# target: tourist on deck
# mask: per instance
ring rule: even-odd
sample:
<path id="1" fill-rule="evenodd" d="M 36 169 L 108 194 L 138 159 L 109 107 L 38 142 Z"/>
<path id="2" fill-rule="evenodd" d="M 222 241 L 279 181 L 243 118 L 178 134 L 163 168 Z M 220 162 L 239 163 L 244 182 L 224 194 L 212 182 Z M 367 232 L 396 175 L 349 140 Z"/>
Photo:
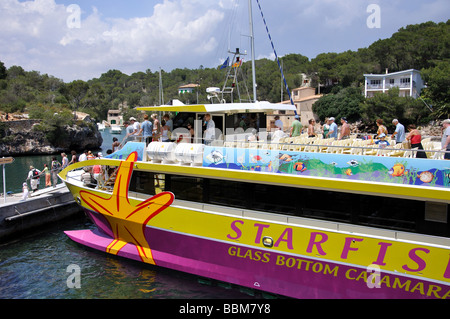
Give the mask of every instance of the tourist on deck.
<path id="1" fill-rule="evenodd" d="M 130 120 L 131 125 L 133 128 L 133 132 L 131 134 L 132 138 L 133 136 L 133 141 L 138 141 L 138 137 L 140 134 L 140 125 L 134 117 L 130 117 L 129 122 Z"/>
<path id="2" fill-rule="evenodd" d="M 316 136 L 315 129 L 314 127 L 316 122 L 315 121 L 314 119 L 311 119 L 308 121 L 309 125 L 307 130 L 308 136 L 309 138 L 314 137 Z"/>
<path id="3" fill-rule="evenodd" d="M 441 146 L 443 151 L 447 151 L 447 153 L 445 153 L 444 158 L 445 159 L 449 160 L 450 158 L 450 119 L 447 119 L 443 121 L 443 134 L 441 142 Z"/>
<path id="4" fill-rule="evenodd" d="M 146 113 L 144 116 L 144 120 L 141 125 L 141 128 L 139 134 L 143 136 L 146 143 L 147 146 L 152 140 L 152 138 L 153 124 L 149 121 L 149 117 Z"/>
<path id="5" fill-rule="evenodd" d="M 390 146 L 390 143 L 389 142 L 385 140 L 386 136 L 387 135 L 383 133 L 379 135 L 379 140 L 378 140 L 374 143 L 376 144 L 381 148 L 387 148 L 385 147 Z"/>
<path id="6" fill-rule="evenodd" d="M 47 164 L 44 164 L 44 170 L 43 168 L 42 173 L 44 173 L 45 179 L 45 187 L 50 187 L 52 185 L 51 180 L 51 173 L 49 168 Z"/>
<path id="7" fill-rule="evenodd" d="M 336 122 L 335 124 L 335 119 L 334 117 L 330 117 L 329 120 L 329 130 L 327 134 L 327 137 L 330 138 L 335 138 L 335 140 L 338 136 L 338 128 Z"/>
<path id="8" fill-rule="evenodd" d="M 113 140 L 111 153 L 116 152 L 118 150 L 119 150 L 120 145 L 121 145 L 117 138 L 115 137 L 114 136 Z"/>
<path id="9" fill-rule="evenodd" d="M 293 137 L 300 136 L 302 132 L 302 125 L 300 121 L 300 117 L 299 115 L 295 115 L 295 119 L 292 124 L 290 130 L 290 136 Z"/>
<path id="10" fill-rule="evenodd" d="M 344 117 L 342 117 L 341 120 L 342 128 L 341 126 L 341 131 L 340 135 L 339 140 L 348 139 L 350 138 L 350 127 L 348 123 L 346 118 Z"/>
<path id="11" fill-rule="evenodd" d="M 195 132 L 191 124 L 189 122 L 187 125 L 187 128 L 189 132 L 189 143 L 193 143 L 194 141 Z"/>
<path id="12" fill-rule="evenodd" d="M 91 160 L 95 159 L 95 158 L 94 154 L 90 151 L 88 151 L 87 156 L 87 160 Z"/>
<path id="13" fill-rule="evenodd" d="M 206 113 L 204 118 L 204 122 L 203 127 L 204 125 L 206 127 L 205 132 L 205 141 L 204 139 L 205 145 L 210 145 L 211 143 L 215 138 L 215 124 L 211 117 L 212 116 L 208 113 Z"/>
<path id="14" fill-rule="evenodd" d="M 61 153 L 62 159 L 62 169 L 66 168 L 69 164 L 69 162 L 66 154 L 65 153 Z"/>
<path id="15" fill-rule="evenodd" d="M 378 119 L 376 120 L 376 124 L 378 127 L 377 134 L 376 138 L 380 138 L 381 133 L 382 134 L 385 134 L 387 137 L 388 132 L 386 126 L 383 125 L 383 121 L 382 119 Z"/>
<path id="16" fill-rule="evenodd" d="M 96 189 L 103 187 L 102 178 L 103 170 L 101 165 L 98 164 L 93 166 L 92 171 L 93 177 L 97 184 Z"/>
<path id="17" fill-rule="evenodd" d="M 154 141 L 158 142 L 160 138 L 161 134 L 161 125 L 157 115 L 156 113 L 151 115 L 151 118 L 153 122 L 152 141 Z"/>
<path id="18" fill-rule="evenodd" d="M 416 158 L 427 158 L 426 152 L 424 150 L 423 146 L 421 142 L 421 135 L 414 124 L 411 124 L 407 126 L 409 133 L 406 137 L 406 140 L 410 141 L 412 150 L 414 148 L 418 148 L 418 150 L 422 150 L 422 151 L 418 151 L 416 155 Z"/>
<path id="19" fill-rule="evenodd" d="M 405 129 L 403 125 L 396 119 L 395 118 L 392 122 L 396 127 L 395 131 L 392 135 L 391 138 L 395 138 L 396 143 L 402 143 L 405 139 Z"/>
<path id="20" fill-rule="evenodd" d="M 79 162 L 81 162 L 87 160 L 87 156 L 88 152 L 89 151 L 85 150 L 84 151 L 79 157 Z"/>
<path id="21" fill-rule="evenodd" d="M 274 119 L 275 119 L 275 124 L 274 122 L 275 127 L 281 129 L 279 130 L 283 130 L 283 122 L 281 121 L 279 116 L 277 114 Z"/>
<path id="22" fill-rule="evenodd" d="M 172 132 L 173 130 L 173 122 L 169 115 L 170 114 L 166 114 L 163 116 L 163 120 L 165 120 L 166 124 L 169 128 L 169 131 Z"/>
<path id="23" fill-rule="evenodd" d="M 276 128 L 276 130 L 271 136 L 271 143 L 279 143 L 279 140 L 282 138 L 287 137 L 289 136 L 285 133 L 280 128 Z"/>
<path id="24" fill-rule="evenodd" d="M 161 125 L 161 138 L 162 142 L 170 142 L 170 128 L 167 124 L 165 120 L 162 120 Z"/>
<path id="25" fill-rule="evenodd" d="M 329 131 L 330 126 L 329 123 L 329 118 L 325 118 L 324 123 L 322 127 L 323 134 L 323 138 L 327 138 L 328 137 L 327 135 Z"/>
<path id="26" fill-rule="evenodd" d="M 72 150 L 71 153 L 72 157 L 71 158 L 71 162 L 70 160 L 69 165 L 73 164 L 77 162 L 77 156 L 76 151 Z"/>
<path id="27" fill-rule="evenodd" d="M 30 166 L 30 170 L 28 174 L 28 178 L 30 181 L 30 186 L 33 192 L 36 192 L 38 189 L 38 183 L 40 176 L 41 171 L 40 171 L 32 166 Z"/>

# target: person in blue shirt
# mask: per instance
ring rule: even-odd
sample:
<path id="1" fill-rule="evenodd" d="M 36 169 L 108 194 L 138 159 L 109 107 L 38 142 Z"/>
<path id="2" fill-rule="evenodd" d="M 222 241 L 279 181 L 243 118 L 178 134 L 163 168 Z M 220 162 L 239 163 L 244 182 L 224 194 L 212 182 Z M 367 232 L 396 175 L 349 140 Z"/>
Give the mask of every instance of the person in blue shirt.
<path id="1" fill-rule="evenodd" d="M 338 136 L 338 128 L 336 122 L 335 124 L 335 119 L 334 117 L 330 117 L 329 120 L 329 130 L 327 134 L 327 137 L 330 138 L 337 138 Z"/>
<path id="2" fill-rule="evenodd" d="M 405 129 L 403 125 L 396 119 L 395 118 L 392 122 L 396 127 L 396 129 L 394 133 L 392 134 L 391 138 L 394 138 L 395 136 L 396 143 L 402 143 L 405 139 L 406 135 L 405 134 Z"/>
<path id="3" fill-rule="evenodd" d="M 390 146 L 390 143 L 389 142 L 385 140 L 386 135 L 383 133 L 379 135 L 379 140 L 375 142 L 380 148 L 387 148 L 385 147 Z"/>
<path id="4" fill-rule="evenodd" d="M 139 134 L 143 136 L 145 141 L 147 146 L 152 140 L 152 135 L 153 125 L 148 119 L 149 117 L 146 113 L 144 116 L 144 120 L 141 126 L 141 128 Z"/>

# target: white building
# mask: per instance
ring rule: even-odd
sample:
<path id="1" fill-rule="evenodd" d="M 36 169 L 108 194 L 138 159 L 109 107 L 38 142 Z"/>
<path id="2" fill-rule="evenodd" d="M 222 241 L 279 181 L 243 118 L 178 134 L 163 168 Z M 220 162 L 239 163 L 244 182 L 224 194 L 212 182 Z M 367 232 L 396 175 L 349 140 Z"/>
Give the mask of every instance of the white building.
<path id="1" fill-rule="evenodd" d="M 403 97 L 410 96 L 414 98 L 418 98 L 421 91 L 425 86 L 423 82 L 419 71 L 414 69 L 390 73 L 386 70 L 386 74 L 364 74 L 365 78 L 365 97 L 373 97 L 375 93 L 383 92 L 382 93 L 386 92 L 391 88 L 398 87 L 400 91 L 399 95 Z"/>
<path id="2" fill-rule="evenodd" d="M 180 86 L 178 89 L 178 94 L 191 93 L 193 93 L 196 88 L 200 86 L 197 84 L 188 84 L 186 85 Z"/>

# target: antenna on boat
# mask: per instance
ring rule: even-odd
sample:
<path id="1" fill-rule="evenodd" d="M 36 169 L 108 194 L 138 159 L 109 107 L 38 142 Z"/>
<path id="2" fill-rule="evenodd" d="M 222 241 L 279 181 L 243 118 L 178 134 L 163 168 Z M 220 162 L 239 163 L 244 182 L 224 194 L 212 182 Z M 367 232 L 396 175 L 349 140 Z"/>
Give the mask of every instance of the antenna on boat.
<path id="1" fill-rule="evenodd" d="M 253 24 L 252 5 L 251 0 L 248 0 L 249 12 L 249 20 L 250 30 L 251 48 L 252 68 L 253 89 L 253 101 L 255 102 L 257 101 L 256 82 L 255 62 L 255 58 L 254 37 Z"/>

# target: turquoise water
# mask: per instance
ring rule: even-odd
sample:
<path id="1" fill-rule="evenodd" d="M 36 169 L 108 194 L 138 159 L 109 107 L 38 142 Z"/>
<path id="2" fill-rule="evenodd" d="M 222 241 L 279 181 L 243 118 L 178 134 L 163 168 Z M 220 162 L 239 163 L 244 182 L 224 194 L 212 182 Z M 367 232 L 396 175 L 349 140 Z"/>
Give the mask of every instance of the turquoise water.
<path id="1" fill-rule="evenodd" d="M 0 246 L 0 299 L 171 299 L 230 298 L 235 299 L 252 298 L 247 292 L 241 292 L 239 288 L 224 288 L 213 282 L 203 282 L 195 276 L 133 261 L 86 248 L 75 243 L 65 236 L 63 230 L 85 229 L 93 226 L 86 220 L 81 218 L 76 220 L 67 221 L 51 228 Z M 71 287 L 71 277 L 72 271 L 67 272 L 70 265 L 75 265 L 79 267 L 80 288 Z M 69 287 L 67 283 L 69 278 Z"/>
<path id="2" fill-rule="evenodd" d="M 5 165 L 6 189 L 7 192 L 18 193 L 22 193 L 22 184 L 26 181 L 31 165 L 42 171 L 45 163 L 50 166 L 53 157 L 55 156 L 61 164 L 62 158 L 60 154 L 54 154 L 56 155 L 14 157 L 14 163 Z M 120 135 L 116 134 L 111 134 L 109 129 L 105 129 L 102 133 L 103 143 L 100 150 L 91 150 L 94 152 L 101 152 L 106 155 L 107 150 L 112 148 L 112 141 L 113 137 L 117 137 L 120 142 L 126 134 L 124 129 Z M 0 164 L 0 193 L 3 193 L 3 168 Z M 45 188 L 45 181 L 44 177 L 41 177 L 40 182 L 40 189 Z M 72 155 L 67 154 L 70 162 L 71 156 Z"/>
<path id="3" fill-rule="evenodd" d="M 141 263 L 93 250 L 77 244 L 69 239 L 64 233 L 65 230 L 72 230 L 92 228 L 94 226 L 82 215 L 80 218 L 59 223 L 51 227 L 37 231 L 0 246 L 0 299 L 164 299 L 183 299 L 218 298 L 232 299 L 253 298 L 252 291 L 213 282 L 183 273 Z M 52 156 L 17 157 L 14 163 L 7 167 L 7 191 L 20 192 L 22 183 L 27 177 L 29 164 L 39 168 L 50 161 Z M 80 288 L 72 288 L 73 284 L 69 277 L 73 273 L 67 271 L 72 264 L 79 268 Z M 102 133 L 104 140 L 101 152 L 105 152 L 111 147 L 113 135 L 107 130 Z"/>

